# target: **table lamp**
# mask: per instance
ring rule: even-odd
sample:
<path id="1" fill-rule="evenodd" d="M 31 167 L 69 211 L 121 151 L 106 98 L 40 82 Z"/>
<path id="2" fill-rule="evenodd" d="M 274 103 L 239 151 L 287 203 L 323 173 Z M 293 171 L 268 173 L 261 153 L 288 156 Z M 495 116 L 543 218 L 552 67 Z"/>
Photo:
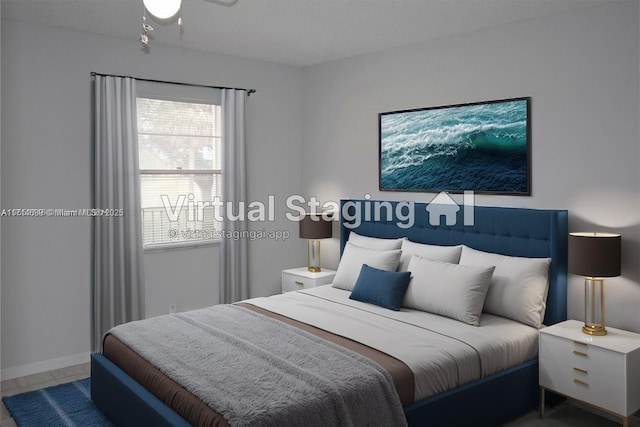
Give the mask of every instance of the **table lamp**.
<path id="1" fill-rule="evenodd" d="M 608 334 L 605 327 L 605 311 L 604 278 L 619 276 L 621 272 L 621 238 L 619 234 L 592 232 L 585 233 L 569 233 L 569 271 L 574 274 L 585 276 L 585 323 L 582 330 L 585 334 L 600 336 Z"/>
<path id="2" fill-rule="evenodd" d="M 328 221 L 324 219 L 322 214 L 305 214 L 299 224 L 299 234 L 300 238 L 308 239 L 308 271 L 313 272 L 321 272 L 320 259 L 320 239 L 332 237 L 332 221 Z"/>

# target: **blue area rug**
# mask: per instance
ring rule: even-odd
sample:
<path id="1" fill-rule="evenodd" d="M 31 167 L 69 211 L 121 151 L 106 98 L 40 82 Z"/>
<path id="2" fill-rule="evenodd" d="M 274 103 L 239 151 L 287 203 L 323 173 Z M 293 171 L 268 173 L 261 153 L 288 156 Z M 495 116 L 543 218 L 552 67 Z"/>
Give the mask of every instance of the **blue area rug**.
<path id="1" fill-rule="evenodd" d="M 14 420 L 19 427 L 67 426 L 90 427 L 110 427 L 114 425 L 97 408 L 93 403 L 90 396 L 90 377 L 73 382 L 2 398 L 3 402 Z"/>

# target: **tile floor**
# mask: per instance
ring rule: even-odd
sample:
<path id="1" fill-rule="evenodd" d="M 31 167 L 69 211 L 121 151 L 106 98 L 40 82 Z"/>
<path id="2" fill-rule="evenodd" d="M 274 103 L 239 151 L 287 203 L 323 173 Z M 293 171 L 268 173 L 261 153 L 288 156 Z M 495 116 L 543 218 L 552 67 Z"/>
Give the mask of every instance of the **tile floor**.
<path id="1" fill-rule="evenodd" d="M 540 418 L 538 411 L 533 411 L 526 415 L 503 426 L 504 427 L 620 427 L 622 424 L 622 420 L 607 414 L 597 415 L 587 410 L 583 409 L 579 403 L 575 403 L 564 402 L 553 408 L 546 407 L 545 412 L 545 418 Z M 629 427 L 640 427 L 640 417 L 635 415 L 629 418 Z"/>
<path id="2" fill-rule="evenodd" d="M 504 427 L 615 427 L 621 425 L 620 421 L 595 415 L 571 403 L 564 403 L 552 408 L 547 408 L 545 419 L 540 419 L 537 411 L 533 411 L 525 416 L 505 425 Z M 0 389 L 2 396 L 7 396 L 73 381 L 88 377 L 90 373 L 90 363 L 70 367 L 10 380 L 2 381 Z M 0 402 L 0 427 L 17 427 L 4 405 Z M 630 418 L 630 427 L 640 427 L 640 419 L 637 415 Z"/>
<path id="3" fill-rule="evenodd" d="M 88 377 L 90 373 L 90 363 L 78 365 L 69 367 L 9 380 L 2 381 L 0 384 L 0 392 L 3 397 L 69 382 Z M 16 424 L 3 404 L 0 401 L 0 427 L 16 427 Z"/>

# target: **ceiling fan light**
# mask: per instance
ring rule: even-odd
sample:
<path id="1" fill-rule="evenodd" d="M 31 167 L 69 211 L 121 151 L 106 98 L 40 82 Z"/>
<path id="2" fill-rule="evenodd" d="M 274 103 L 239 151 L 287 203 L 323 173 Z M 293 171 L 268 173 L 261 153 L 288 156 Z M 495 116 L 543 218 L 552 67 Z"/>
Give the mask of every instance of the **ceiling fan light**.
<path id="1" fill-rule="evenodd" d="M 182 0 L 143 0 L 143 3 L 148 12 L 154 16 L 159 19 L 168 19 L 172 17 L 177 14 L 180 9 Z"/>

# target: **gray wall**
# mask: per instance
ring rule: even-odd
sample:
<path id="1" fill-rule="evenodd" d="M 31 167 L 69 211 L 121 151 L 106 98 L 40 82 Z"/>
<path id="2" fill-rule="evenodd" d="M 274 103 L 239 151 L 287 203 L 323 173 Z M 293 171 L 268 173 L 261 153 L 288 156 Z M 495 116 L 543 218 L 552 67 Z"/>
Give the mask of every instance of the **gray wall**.
<path id="1" fill-rule="evenodd" d="M 569 209 L 571 230 L 614 230 L 623 234 L 623 277 L 607 280 L 607 314 L 609 324 L 640 332 L 640 287 L 639 283 L 640 233 L 639 30 L 638 2 L 611 2 L 607 4 L 440 40 L 426 44 L 324 64 L 305 70 L 304 82 L 303 149 L 302 156 L 305 195 L 315 195 L 322 201 L 372 194 L 373 198 L 430 201 L 436 194 L 378 192 L 378 142 L 377 113 L 388 111 L 525 96 L 532 96 L 532 197 L 477 196 L 476 204 L 487 205 Z M 569 293 L 569 317 L 583 317 L 583 287 L 581 278 L 572 275 Z M 337 239 L 323 244 L 323 260 L 328 267 L 338 263 Z"/>
<path id="2" fill-rule="evenodd" d="M 404 48 L 301 69 L 229 57 L 154 46 L 149 56 L 142 53 L 137 42 L 2 21 L 2 207 L 82 208 L 91 205 L 90 71 L 97 71 L 181 81 L 258 88 L 249 101 L 249 199 L 266 200 L 268 194 L 275 194 L 278 213 L 275 223 L 253 225 L 253 229 L 287 229 L 293 234 L 286 243 L 261 240 L 250 243 L 251 296 L 278 293 L 281 269 L 305 265 L 304 243 L 297 238 L 297 228 L 282 216 L 286 196 L 299 192 L 325 201 L 368 194 L 380 198 L 430 201 L 434 194 L 380 193 L 377 189 L 377 113 L 387 111 L 522 96 L 532 96 L 533 192 L 531 197 L 478 196 L 477 204 L 570 209 L 572 230 L 614 230 L 623 233 L 623 277 L 608 280 L 608 324 L 640 331 L 640 271 L 640 245 L 639 14 L 637 2 L 612 2 L 608 4 Z M 4 219 L 2 223 L 1 306 L 2 373 L 5 378 L 85 361 L 89 345 L 90 269 L 90 221 L 80 218 Z M 211 248 L 147 254 L 147 310 L 150 315 L 164 313 L 173 301 L 183 310 L 217 302 L 217 246 Z M 571 277 L 569 317 L 582 317 L 582 279 Z M 337 266 L 337 239 L 323 241 L 323 266 Z"/>
<path id="3" fill-rule="evenodd" d="M 1 261 L 0 263 L 0 368 L 2 365 L 2 345 L 1 341 L 2 319 L 1 311 L 2 303 L 2 274 Z M 1 101 L 0 104 L 0 208 L 1 206 L 2 195 L 1 186 L 1 130 L 2 126 L 1 125 L 2 121 L 1 108 Z M 2 44 L 2 38 L 1 36 L 2 32 L 1 19 L 0 22 L 0 47 Z M 0 81 L 1 83 L 1 71 L 2 67 L 1 55 L 0 56 Z M 0 243 L 2 238 L 1 227 L 1 220 L 0 223 Z M 1 254 L 1 243 L 0 246 L 0 261 L 2 257 Z M 1 92 L 2 92 L 0 83 L 0 98 L 1 100 Z M 0 380 L 1 378 L 1 370 L 0 372 Z"/>
<path id="4" fill-rule="evenodd" d="M 85 208 L 91 206 L 91 71 L 132 75 L 140 77 L 258 89 L 248 100 L 248 179 L 250 200 L 266 200 L 269 193 L 276 196 L 276 221 L 272 223 L 252 223 L 251 229 L 288 230 L 293 237 L 286 241 L 255 241 L 250 243 L 251 296 L 263 296 L 280 292 L 281 269 L 304 264 L 296 226 L 284 219 L 284 198 L 301 190 L 301 69 L 268 63 L 153 46 L 151 54 L 144 54 L 135 39 L 117 39 L 3 21 L 2 26 L 2 200 L 2 208 Z M 88 218 L 2 218 L 2 374 L 7 378 L 87 361 L 90 347 L 91 226 Z M 147 271 L 147 316 L 166 313 L 170 303 L 177 303 L 179 311 L 217 304 L 219 246 L 205 248 L 144 254 Z"/>

